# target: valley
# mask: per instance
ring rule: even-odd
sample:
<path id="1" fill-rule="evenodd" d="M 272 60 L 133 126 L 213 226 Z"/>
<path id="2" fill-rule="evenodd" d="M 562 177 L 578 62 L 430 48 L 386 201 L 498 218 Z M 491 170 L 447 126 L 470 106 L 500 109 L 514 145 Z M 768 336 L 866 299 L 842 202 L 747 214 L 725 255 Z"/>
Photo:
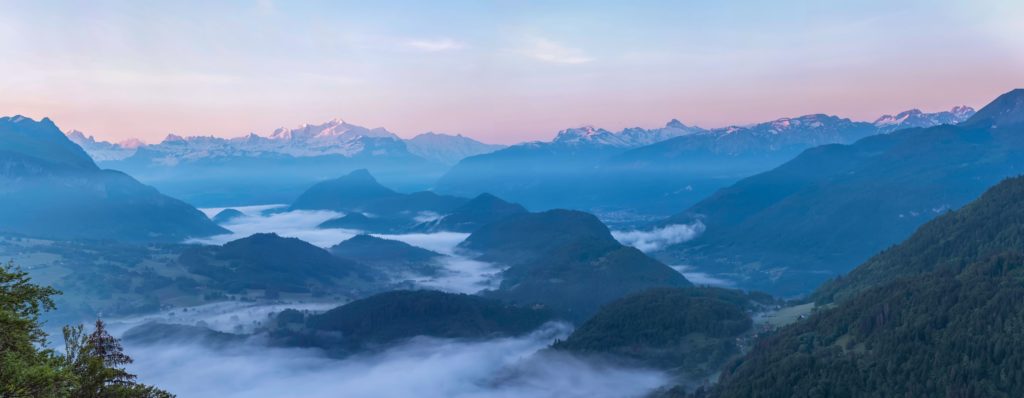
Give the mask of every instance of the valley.
<path id="1" fill-rule="evenodd" d="M 632 4 L 553 2 L 393 3 L 289 2 L 57 3 L 14 2 L 0 14 L 0 40 L 10 55 L 0 69 L 0 224 L 0 398 L 212 398 L 253 397 L 454 398 L 1024 397 L 1024 93 L 1016 32 L 1024 9 L 1007 4 L 877 3 L 846 4 L 641 2 Z"/>

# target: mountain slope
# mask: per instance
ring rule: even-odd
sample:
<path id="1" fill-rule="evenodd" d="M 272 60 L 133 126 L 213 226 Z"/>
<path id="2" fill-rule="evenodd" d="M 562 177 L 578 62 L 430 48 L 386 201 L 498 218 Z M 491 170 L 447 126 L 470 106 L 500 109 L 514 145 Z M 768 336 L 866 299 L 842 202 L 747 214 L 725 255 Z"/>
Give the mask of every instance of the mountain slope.
<path id="1" fill-rule="evenodd" d="M 749 300 L 742 292 L 715 288 L 656 288 L 619 299 L 602 307 L 600 311 L 574 331 L 566 340 L 554 343 L 553 348 L 579 354 L 608 356 L 646 366 L 667 370 L 689 381 L 703 380 L 718 371 L 724 363 L 742 352 L 736 338 L 752 329 L 753 323 L 747 312 Z"/>
<path id="2" fill-rule="evenodd" d="M 78 146 L 66 138 L 49 118 L 44 118 L 38 122 L 20 115 L 0 118 L 0 152 L 21 155 L 56 165 L 89 170 L 98 170 L 92 159 Z"/>
<path id="3" fill-rule="evenodd" d="M 498 289 L 486 295 L 524 304 L 541 304 L 574 321 L 582 321 L 594 313 L 602 305 L 625 295 L 655 287 L 678 287 L 691 285 L 687 279 L 671 268 L 645 255 L 635 248 L 624 246 L 614 239 L 605 225 L 592 215 L 578 211 L 553 210 L 545 212 L 515 215 L 481 227 L 459 245 L 459 249 L 476 254 L 480 260 L 499 263 L 510 267 L 502 273 L 502 281 Z"/>
<path id="4" fill-rule="evenodd" d="M 849 278 L 857 283 L 822 288 L 837 293 L 837 305 L 787 327 L 760 343 L 750 354 L 725 370 L 720 384 L 707 395 L 719 397 L 772 396 L 818 396 L 824 392 L 831 396 L 1021 396 L 1024 390 L 1024 332 L 1016 326 L 1024 322 L 1024 204 L 1024 178 L 1013 178 L 996 186 L 974 202 L 921 228 L 913 237 L 854 270 Z"/>
<path id="5" fill-rule="evenodd" d="M 918 226 L 950 209 L 959 208 L 1002 179 L 1024 171 L 1024 127 L 1004 124 L 997 128 L 977 121 L 1001 107 L 997 100 L 961 125 L 943 125 L 925 129 L 915 128 L 865 138 L 851 145 L 829 145 L 813 148 L 773 170 L 739 181 L 666 221 L 670 224 L 700 220 L 706 227 L 704 235 L 672 247 L 657 256 L 663 260 L 691 264 L 700 270 L 737 281 L 741 286 L 786 295 L 806 294 L 827 278 L 846 272 L 878 251 L 909 236 Z"/>
<path id="6" fill-rule="evenodd" d="M 212 222 L 200 211 L 178 200 L 168 197 L 120 172 L 111 170 L 100 170 L 79 147 L 67 139 L 48 118 L 38 122 L 19 116 L 0 118 L 0 230 L 43 237 L 62 238 L 112 239 L 134 241 L 179 241 L 189 237 L 199 237 L 228 232 Z"/>
<path id="7" fill-rule="evenodd" d="M 983 260 L 1005 252 L 1024 252 L 1024 207 L 1016 203 L 1024 197 L 1024 177 L 1015 177 L 1006 180 L 988 190 L 978 199 L 956 211 L 947 213 L 923 225 L 907 240 L 876 255 L 846 275 L 823 284 L 810 298 L 819 304 L 842 301 L 870 288 L 901 278 L 907 278 L 947 267 L 954 267 Z"/>

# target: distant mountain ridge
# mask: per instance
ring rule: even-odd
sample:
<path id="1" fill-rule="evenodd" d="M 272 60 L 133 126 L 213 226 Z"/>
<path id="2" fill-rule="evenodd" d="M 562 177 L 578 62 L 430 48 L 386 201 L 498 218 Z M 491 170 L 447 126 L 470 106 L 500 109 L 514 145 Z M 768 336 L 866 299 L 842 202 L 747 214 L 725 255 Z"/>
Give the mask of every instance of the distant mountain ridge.
<path id="1" fill-rule="evenodd" d="M 368 128 L 348 123 L 339 118 L 319 124 L 305 124 L 295 128 L 279 128 L 266 136 L 251 133 L 242 137 L 226 138 L 211 136 L 183 136 L 170 134 L 158 144 L 142 144 L 137 139 L 115 143 L 100 141 L 77 130 L 68 132 L 68 137 L 91 153 L 103 154 L 102 160 L 120 160 L 133 156 L 139 150 L 160 154 L 158 161 L 169 165 L 179 162 L 207 158 L 238 156 L 262 156 L 275 154 L 296 157 L 308 157 L 328 155 L 355 156 L 416 155 L 432 161 L 454 162 L 464 157 L 489 152 L 505 146 L 486 144 L 461 135 L 456 136 L 430 132 L 405 140 L 383 128 Z"/>
<path id="2" fill-rule="evenodd" d="M 811 147 L 836 143 L 851 143 L 866 136 L 888 133 L 902 128 L 961 122 L 974 113 L 970 107 L 956 107 L 949 111 L 927 114 L 914 109 L 894 116 L 884 116 L 872 123 L 819 114 L 780 119 L 751 125 L 706 129 L 686 125 L 675 119 L 656 129 L 631 128 L 616 132 L 588 126 L 560 131 L 552 141 L 523 143 L 491 153 L 464 158 L 435 183 L 436 191 L 463 196 L 472 196 L 486 192 L 520 203 L 533 210 L 571 208 L 592 211 L 604 210 L 641 209 L 657 214 L 669 214 L 694 203 L 720 188 L 747 176 L 771 169 Z"/>
<path id="3" fill-rule="evenodd" d="M 491 151 L 498 147 L 480 143 L 466 137 L 434 134 L 404 140 L 383 128 L 366 128 L 337 119 L 319 124 L 308 124 L 293 128 L 281 128 L 266 136 L 254 134 L 232 138 L 205 136 L 183 137 L 172 133 L 159 143 L 150 145 L 114 144 L 96 140 L 79 132 L 68 133 L 70 138 L 101 160 L 102 166 L 126 171 L 137 178 L 198 206 L 217 207 L 291 202 L 309 185 L 358 169 L 370 169 L 380 178 L 400 190 L 424 190 L 453 163 L 465 156 Z"/>
<path id="4" fill-rule="evenodd" d="M 873 122 L 874 126 L 884 129 L 894 130 L 902 128 L 917 127 L 929 127 L 944 124 L 956 124 L 965 121 L 974 115 L 976 111 L 972 108 L 967 106 L 957 106 L 948 111 L 929 113 L 922 112 L 918 109 L 913 109 L 899 113 L 895 115 L 884 115 Z"/>

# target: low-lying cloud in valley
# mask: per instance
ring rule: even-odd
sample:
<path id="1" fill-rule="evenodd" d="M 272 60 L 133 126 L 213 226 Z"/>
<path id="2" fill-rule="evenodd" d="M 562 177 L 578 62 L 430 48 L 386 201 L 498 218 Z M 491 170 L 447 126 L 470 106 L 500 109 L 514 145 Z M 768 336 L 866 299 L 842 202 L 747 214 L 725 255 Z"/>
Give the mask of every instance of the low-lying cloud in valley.
<path id="1" fill-rule="evenodd" d="M 649 231 L 638 230 L 626 231 L 612 231 L 612 236 L 622 244 L 632 246 L 644 252 L 651 252 L 656 251 L 668 246 L 684 242 L 695 238 L 705 231 L 705 225 L 699 220 L 691 224 L 676 224 L 654 229 Z"/>
<path id="2" fill-rule="evenodd" d="M 243 215 L 223 224 L 232 233 L 191 240 L 188 243 L 195 243 L 219 245 L 235 240 L 244 238 L 256 233 L 268 233 L 272 232 L 285 237 L 295 237 L 321 247 L 328 247 L 355 236 L 359 231 L 340 229 L 320 229 L 316 227 L 323 222 L 344 215 L 337 212 L 319 210 L 315 211 L 301 210 L 266 214 L 264 210 L 283 207 L 282 204 L 272 206 L 260 206 L 236 207 Z M 208 214 L 219 209 L 203 209 Z"/>
<path id="3" fill-rule="evenodd" d="M 417 285 L 424 288 L 456 293 L 472 294 L 484 290 L 497 288 L 501 281 L 500 274 L 503 268 L 491 263 L 479 261 L 457 256 L 451 256 L 437 260 L 446 271 L 443 275 L 435 276 L 413 276 L 409 278 Z"/>
<path id="4" fill-rule="evenodd" d="M 266 212 L 285 205 L 234 207 L 244 215 L 223 224 L 231 233 L 200 239 L 192 239 L 190 243 L 217 245 L 244 238 L 256 233 L 276 233 L 281 236 L 297 238 L 323 248 L 327 248 L 358 235 L 361 231 L 344 229 L 321 229 L 317 226 L 326 221 L 344 214 L 332 211 L 308 211 Z M 432 233 L 388 234 L 371 234 L 381 238 L 400 241 L 446 255 L 437 262 L 447 271 L 435 276 L 407 275 L 408 279 L 420 287 L 458 293 L 475 293 L 498 285 L 502 268 L 497 265 L 467 258 L 456 251 L 456 247 L 470 234 L 457 232 L 436 232 Z M 226 208 L 200 209 L 209 216 L 215 215 Z"/>
<path id="5" fill-rule="evenodd" d="M 126 342 L 126 350 L 137 360 L 129 369 L 139 375 L 140 381 L 159 385 L 182 397 L 196 398 L 271 397 L 293 396 L 312 397 L 414 397 L 431 398 L 454 397 L 497 397 L 506 398 L 529 397 L 620 397 L 639 396 L 666 383 L 666 375 L 656 371 L 626 368 L 611 364 L 584 360 L 567 354 L 545 350 L 556 338 L 563 338 L 571 331 L 568 325 L 550 322 L 529 335 L 513 338 L 499 338 L 482 341 L 466 341 L 430 338 L 415 338 L 381 352 L 358 355 L 342 359 L 329 358 L 317 349 L 267 347 L 260 335 L 229 345 L 209 346 L 196 342 L 170 341 L 155 344 Z M 241 322 L 251 322 L 247 314 L 271 312 L 280 308 L 239 307 L 238 314 L 221 314 Z M 141 319 L 112 321 L 121 328 L 140 323 Z"/>
<path id="6" fill-rule="evenodd" d="M 585 359 L 547 349 L 552 342 L 571 333 L 569 324 L 550 323 L 525 336 L 472 341 L 418 337 L 379 352 L 361 354 L 342 359 L 328 357 L 319 349 L 270 347 L 261 335 L 210 346 L 206 341 L 125 341 L 126 351 L 136 359 L 130 370 L 138 374 L 141 382 L 158 385 L 182 397 L 354 397 L 493 398 L 546 397 L 638 397 L 670 381 L 663 372 L 621 366 L 601 360 Z M 108 320 L 112 331 L 120 335 L 131 327 L 154 321 L 207 327 L 222 332 L 249 333 L 259 331 L 269 314 L 290 308 L 319 312 L 344 303 L 333 302 L 301 302 L 266 304 L 238 302 L 222 302 L 197 307 L 172 309 L 144 316 Z M 495 264 L 473 260 L 459 253 L 456 246 L 470 234 L 445 232 L 374 236 L 400 241 L 446 255 L 438 260 L 446 271 L 439 276 L 407 276 L 418 287 L 461 293 L 473 293 L 498 286 L 502 268 Z M 329 211 L 265 212 L 277 206 L 237 207 L 244 215 L 224 224 L 232 233 L 191 242 L 219 245 L 257 233 L 273 232 L 282 236 L 298 238 L 325 248 L 355 236 L 360 231 L 316 228 L 318 224 L 342 214 Z M 635 231 L 616 237 L 647 247 L 655 242 L 669 242 L 682 231 L 677 228 L 644 233 Z M 204 209 L 209 216 L 222 209 Z"/>

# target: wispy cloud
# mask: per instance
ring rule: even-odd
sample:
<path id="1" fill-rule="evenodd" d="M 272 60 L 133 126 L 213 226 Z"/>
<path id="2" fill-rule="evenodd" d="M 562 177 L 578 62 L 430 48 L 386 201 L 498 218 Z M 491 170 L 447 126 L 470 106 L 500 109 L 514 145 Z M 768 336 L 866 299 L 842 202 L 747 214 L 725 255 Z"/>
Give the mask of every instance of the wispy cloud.
<path id="1" fill-rule="evenodd" d="M 694 239 L 702 233 L 705 229 L 705 225 L 698 220 L 692 224 L 678 224 L 670 225 L 648 231 L 639 230 L 627 231 L 612 231 L 612 235 L 622 244 L 633 246 L 642 251 L 647 252 L 651 252 L 659 250 L 664 247 Z"/>
<path id="2" fill-rule="evenodd" d="M 583 50 L 565 46 L 557 42 L 543 38 L 531 38 L 523 48 L 518 51 L 521 55 L 540 61 L 558 64 L 582 64 L 591 62 L 595 59 L 586 54 Z"/>
<path id="3" fill-rule="evenodd" d="M 427 52 L 440 52 L 458 50 L 462 49 L 466 47 L 464 43 L 448 38 L 442 38 L 440 39 L 419 39 L 409 40 L 406 44 L 409 48 L 420 51 Z"/>

